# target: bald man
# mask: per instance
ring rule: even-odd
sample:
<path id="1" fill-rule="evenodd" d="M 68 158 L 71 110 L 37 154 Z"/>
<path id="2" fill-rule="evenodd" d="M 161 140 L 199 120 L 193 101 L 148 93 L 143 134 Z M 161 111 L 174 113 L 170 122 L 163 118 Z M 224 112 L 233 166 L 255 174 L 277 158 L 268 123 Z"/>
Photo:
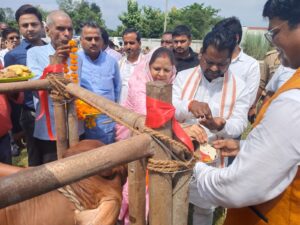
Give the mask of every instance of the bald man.
<path id="1" fill-rule="evenodd" d="M 50 64 L 49 57 L 51 55 L 59 56 L 67 60 L 70 51 L 70 47 L 68 45 L 69 40 L 71 40 L 73 36 L 73 26 L 72 21 L 68 14 L 63 11 L 58 10 L 50 13 L 47 18 L 45 27 L 47 34 L 50 38 L 50 43 L 44 46 L 37 46 L 30 49 L 27 53 L 27 65 L 32 71 L 36 76 L 32 79 L 40 79 L 43 73 L 44 69 Z M 38 149 L 41 151 L 41 155 L 40 162 L 41 164 L 49 162 L 57 159 L 56 150 L 56 141 L 51 140 L 48 134 L 45 116 L 40 119 L 35 121 L 34 137 L 35 137 Z M 53 106 L 53 102 L 49 98 L 49 107 L 51 123 L 51 127 L 55 138 L 56 135 L 54 127 L 55 129 Z M 41 110 L 40 107 L 40 102 L 36 94 L 34 98 L 36 112 L 38 116 Z M 84 132 L 82 124 L 80 124 L 79 129 L 79 134 L 82 134 Z M 81 67 L 81 63 L 79 61 L 78 65 L 79 65 L 78 73 L 80 78 Z"/>

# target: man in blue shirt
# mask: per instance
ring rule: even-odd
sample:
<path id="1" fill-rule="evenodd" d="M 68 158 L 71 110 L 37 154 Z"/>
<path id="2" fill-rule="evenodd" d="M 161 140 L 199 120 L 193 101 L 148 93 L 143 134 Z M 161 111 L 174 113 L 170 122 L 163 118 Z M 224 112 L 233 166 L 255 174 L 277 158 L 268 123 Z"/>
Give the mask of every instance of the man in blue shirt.
<path id="1" fill-rule="evenodd" d="M 101 34 L 101 29 L 95 22 L 87 22 L 82 26 L 81 41 L 82 51 L 78 53 L 83 62 L 82 67 L 81 86 L 99 95 L 111 100 L 111 101 L 118 102 L 120 93 L 121 85 L 119 70 L 117 61 L 106 53 L 105 51 L 101 51 L 103 44 L 103 40 Z M 105 115 L 100 115 L 96 120 L 96 127 L 89 129 L 85 127 L 85 137 L 88 139 L 96 139 L 101 141 L 106 144 L 114 142 L 115 133 L 114 130 L 115 123 L 110 118 Z"/>
<path id="2" fill-rule="evenodd" d="M 27 50 L 35 46 L 40 46 L 45 44 L 41 39 L 43 32 L 42 16 L 38 9 L 28 4 L 22 6 L 16 11 L 15 16 L 16 20 L 19 26 L 19 30 L 21 34 L 24 38 L 21 42 L 21 44 L 6 54 L 4 58 L 5 66 L 8 66 L 17 64 L 26 65 L 27 54 Z M 28 159 L 29 166 L 35 166 L 40 165 L 39 156 L 39 152 L 35 144 L 33 136 L 35 116 L 35 109 L 34 109 L 32 92 L 27 91 L 29 92 L 25 92 L 25 100 L 21 110 L 20 120 L 20 124 L 22 128 L 25 132 L 27 145 Z M 13 111 L 17 112 L 17 108 L 13 108 Z M 13 118 L 13 120 L 19 120 L 19 118 Z"/>
<path id="3" fill-rule="evenodd" d="M 51 55 L 62 57 L 63 59 L 67 59 L 69 55 L 70 49 L 68 43 L 71 39 L 73 35 L 73 27 L 71 19 L 65 12 L 58 10 L 50 13 L 47 18 L 46 22 L 47 24 L 46 31 L 52 42 L 43 46 L 37 46 L 32 48 L 28 50 L 27 55 L 27 65 L 32 71 L 36 76 L 32 79 L 38 79 L 42 76 L 44 69 L 48 66 L 50 62 L 49 57 Z M 46 119 L 44 115 L 41 119 L 35 121 L 34 135 L 36 143 L 38 148 L 41 153 L 41 163 L 46 163 L 57 159 L 56 148 L 56 141 L 51 140 L 48 134 L 47 130 Z M 53 103 L 49 97 L 49 108 L 52 132 L 54 136 L 56 136 L 54 118 L 54 114 Z M 40 111 L 40 100 L 34 95 L 34 103 L 37 114 L 39 115 Z M 79 134 L 83 134 L 83 127 L 79 125 Z M 79 61 L 78 75 L 80 72 L 81 66 Z"/>

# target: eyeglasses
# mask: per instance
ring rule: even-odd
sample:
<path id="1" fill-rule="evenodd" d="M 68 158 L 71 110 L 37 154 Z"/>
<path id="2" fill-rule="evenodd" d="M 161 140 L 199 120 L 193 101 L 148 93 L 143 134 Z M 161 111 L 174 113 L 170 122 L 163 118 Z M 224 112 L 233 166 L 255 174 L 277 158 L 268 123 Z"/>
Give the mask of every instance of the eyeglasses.
<path id="1" fill-rule="evenodd" d="M 15 40 L 13 39 L 19 40 L 21 38 L 18 36 L 12 36 L 7 39 L 9 40 Z"/>
<path id="2" fill-rule="evenodd" d="M 287 21 L 282 22 L 284 23 L 279 24 L 279 25 L 274 27 L 268 31 L 264 34 L 265 37 L 272 45 L 273 41 L 273 40 L 275 37 L 279 32 L 274 32 L 277 30 L 282 27 L 286 22 L 287 24 Z"/>

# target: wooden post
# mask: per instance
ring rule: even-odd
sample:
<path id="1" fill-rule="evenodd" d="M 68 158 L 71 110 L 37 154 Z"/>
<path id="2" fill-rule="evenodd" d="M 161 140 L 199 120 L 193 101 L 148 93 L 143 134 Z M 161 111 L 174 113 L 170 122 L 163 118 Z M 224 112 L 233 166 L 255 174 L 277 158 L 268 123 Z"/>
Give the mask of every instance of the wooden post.
<path id="1" fill-rule="evenodd" d="M 128 164 L 128 184 L 129 210 L 129 217 L 130 225 L 146 225 L 146 197 L 145 199 L 146 191 L 146 184 L 145 180 L 146 174 L 146 160 L 144 159 L 140 159 L 142 160 L 135 161 Z"/>
<path id="2" fill-rule="evenodd" d="M 56 135 L 57 159 L 61 159 L 64 152 L 68 147 L 68 137 L 67 122 L 67 118 L 66 114 L 67 110 L 65 100 L 63 96 L 58 96 L 56 92 L 51 92 L 50 96 L 53 102 L 54 112 L 55 123 Z M 62 63 L 62 59 L 61 57 L 57 57 L 53 55 L 50 55 L 49 57 L 51 65 L 60 64 Z M 58 73 L 54 75 L 56 75 L 62 77 L 63 77 L 63 73 Z"/>
<path id="3" fill-rule="evenodd" d="M 176 174 L 173 178 L 173 225 L 187 225 L 188 223 L 188 217 L 189 197 L 189 184 L 192 173 L 192 171 L 187 171 L 185 172 Z"/>
<path id="4" fill-rule="evenodd" d="M 78 125 L 78 120 L 75 103 L 73 99 L 71 102 L 67 103 L 67 108 L 68 126 L 69 146 L 71 147 L 78 143 L 79 142 Z"/>
<path id="5" fill-rule="evenodd" d="M 53 105 L 54 109 L 55 126 L 56 132 L 56 140 L 57 154 L 57 158 L 60 159 L 62 158 L 63 154 L 68 147 L 68 132 L 67 128 L 66 109 L 66 104 L 63 100 L 59 99 L 54 99 L 56 98 L 52 96 Z"/>
<path id="6" fill-rule="evenodd" d="M 1 83 L 0 86 L 0 94 L 14 93 L 17 92 L 29 90 L 33 91 L 44 90 L 49 90 L 51 86 L 49 81 L 46 79 L 42 80 L 37 80 L 25 81 L 10 83 Z"/>
<path id="7" fill-rule="evenodd" d="M 0 208 L 8 206 L 31 198 L 45 193 L 87 177 L 122 164 L 128 163 L 132 161 L 151 156 L 154 154 L 153 150 L 149 148 L 152 138 L 146 134 L 142 134 L 123 141 L 98 148 L 76 155 L 39 166 L 25 169 L 15 174 L 0 179 Z"/>
<path id="8" fill-rule="evenodd" d="M 150 206 L 149 217 L 150 225 L 172 225 L 172 178 L 170 174 L 165 174 L 149 171 L 149 177 L 150 185 L 149 183 Z M 149 82 L 146 89 L 147 95 L 152 98 L 161 100 L 168 103 L 172 103 L 172 85 L 161 82 Z M 153 159 L 160 160 L 169 160 L 172 158 L 169 154 L 162 150 L 160 146 L 156 144 L 155 150 L 155 154 Z M 172 137 L 171 120 L 163 126 L 164 127 L 157 129 L 161 132 L 168 136 Z"/>

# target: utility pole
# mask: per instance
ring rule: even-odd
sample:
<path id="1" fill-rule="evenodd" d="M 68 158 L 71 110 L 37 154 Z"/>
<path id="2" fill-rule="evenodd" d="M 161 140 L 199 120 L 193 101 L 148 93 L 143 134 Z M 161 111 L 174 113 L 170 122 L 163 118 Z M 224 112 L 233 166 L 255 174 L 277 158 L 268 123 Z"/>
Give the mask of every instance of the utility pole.
<path id="1" fill-rule="evenodd" d="M 164 24 L 164 33 L 166 31 L 167 25 L 168 10 L 168 0 L 165 0 L 165 9 Z"/>

